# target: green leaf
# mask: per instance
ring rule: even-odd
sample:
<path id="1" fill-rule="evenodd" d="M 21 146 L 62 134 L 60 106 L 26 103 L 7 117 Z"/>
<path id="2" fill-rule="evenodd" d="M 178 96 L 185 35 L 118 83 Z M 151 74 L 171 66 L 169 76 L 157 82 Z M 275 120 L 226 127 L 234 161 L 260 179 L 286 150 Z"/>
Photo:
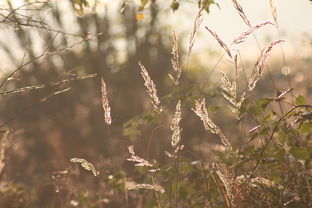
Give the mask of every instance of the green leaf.
<path id="1" fill-rule="evenodd" d="M 310 133 L 312 130 L 312 123 L 310 122 L 305 122 L 301 124 L 299 130 L 301 134 Z"/>
<path id="2" fill-rule="evenodd" d="M 174 0 L 171 4 L 171 7 L 173 11 L 176 11 L 179 7 L 179 3 L 175 1 Z"/>
<path id="3" fill-rule="evenodd" d="M 283 144 L 285 144 L 286 139 L 287 135 L 284 131 L 280 131 L 278 135 L 278 137 L 279 141 Z"/>
<path id="4" fill-rule="evenodd" d="M 209 12 L 210 7 L 212 4 L 216 4 L 219 8 L 219 5 L 215 2 L 213 1 L 215 0 L 199 0 L 198 3 L 199 8 L 203 8 L 204 6 L 204 8 L 207 12 L 208 14 Z"/>
<path id="5" fill-rule="evenodd" d="M 295 104 L 298 105 L 305 105 L 305 98 L 301 95 L 300 95 L 296 97 Z"/>
<path id="6" fill-rule="evenodd" d="M 273 101 L 273 98 L 262 98 L 258 100 L 257 101 L 257 105 L 264 111 L 268 105 L 269 103 Z"/>
<path id="7" fill-rule="evenodd" d="M 309 154 L 306 148 L 300 147 L 296 147 L 295 149 L 295 147 L 291 149 L 290 152 L 294 157 L 301 160 L 305 160 L 309 159 Z"/>
<path id="8" fill-rule="evenodd" d="M 141 0 L 141 5 L 146 5 L 147 1 L 148 0 Z"/>
<path id="9" fill-rule="evenodd" d="M 258 106 L 251 106 L 249 109 L 250 113 L 255 116 L 256 116 L 256 117 L 261 115 L 262 111 L 260 107 Z"/>

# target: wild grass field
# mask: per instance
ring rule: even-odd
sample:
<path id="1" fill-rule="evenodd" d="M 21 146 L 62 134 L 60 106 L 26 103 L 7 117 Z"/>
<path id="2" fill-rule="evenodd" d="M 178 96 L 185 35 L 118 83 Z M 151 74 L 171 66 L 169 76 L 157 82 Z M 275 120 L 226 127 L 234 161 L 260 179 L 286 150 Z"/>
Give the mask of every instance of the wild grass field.
<path id="1" fill-rule="evenodd" d="M 310 100 L 312 89 L 312 50 L 311 33 L 298 37 L 302 42 L 293 54 L 288 51 L 289 39 L 285 40 L 279 21 L 278 0 L 259 1 L 259 5 L 266 4 L 270 15 L 261 22 L 256 22 L 248 15 L 253 12 L 245 10 L 246 1 L 227 0 L 245 28 L 230 41 L 224 41 L 224 34 L 218 32 L 204 21 L 214 10 L 222 10 L 222 4 L 216 0 L 170 1 L 151 0 L 129 1 L 54 0 L 46 1 L 14 1 L 7 0 L 0 3 L 0 55 L 3 61 L 0 72 L 0 208 L 54 208 L 70 207 L 93 208 L 254 208 L 273 208 L 277 207 L 298 208 L 312 207 L 312 105 Z M 171 25 L 164 21 L 164 17 L 177 15 L 190 5 L 196 10 L 190 24 L 182 20 Z M 263 30 L 275 35 L 262 41 L 257 35 Z M 180 25 L 187 26 L 187 34 L 177 32 Z M 199 49 L 203 45 L 212 45 L 213 49 Z"/>

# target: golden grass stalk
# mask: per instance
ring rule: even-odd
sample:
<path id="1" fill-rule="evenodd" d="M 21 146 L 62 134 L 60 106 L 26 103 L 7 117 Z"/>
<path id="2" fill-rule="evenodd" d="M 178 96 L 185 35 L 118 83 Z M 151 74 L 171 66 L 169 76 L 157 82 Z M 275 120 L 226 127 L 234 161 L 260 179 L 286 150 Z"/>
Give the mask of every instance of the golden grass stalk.
<path id="1" fill-rule="evenodd" d="M 104 112 L 104 118 L 107 125 L 110 125 L 112 120 L 111 117 L 111 109 L 109 104 L 108 95 L 105 82 L 104 81 L 102 77 L 101 79 L 101 86 L 102 100 L 102 104 Z"/>
<path id="2" fill-rule="evenodd" d="M 181 120 L 181 101 L 179 100 L 176 106 L 176 110 L 174 116 L 174 117 L 172 120 L 171 125 L 170 127 L 173 133 L 172 134 L 171 141 L 171 145 L 174 149 L 174 153 L 172 154 L 166 151 L 165 152 L 169 157 L 173 157 L 176 158 L 179 151 L 183 149 L 184 147 L 184 145 L 180 145 L 181 141 L 181 133 L 182 129 L 181 129 L 179 124 Z"/>
<path id="3" fill-rule="evenodd" d="M 231 150 L 232 148 L 232 147 L 228 139 L 222 132 L 220 128 L 209 118 L 207 108 L 206 110 L 205 102 L 205 98 L 203 98 L 195 101 L 195 108 L 192 108 L 192 109 L 195 113 L 202 121 L 204 125 L 205 129 L 213 133 L 218 135 L 220 138 L 222 143 Z"/>
<path id="4" fill-rule="evenodd" d="M 142 189 L 153 190 L 158 192 L 163 193 L 165 192 L 164 188 L 159 185 L 143 184 L 139 184 L 135 185 L 131 187 L 128 188 L 128 190 L 135 190 Z"/>
<path id="5" fill-rule="evenodd" d="M 239 111 L 241 107 L 242 103 L 245 99 L 245 93 L 242 94 L 240 99 L 237 98 L 237 94 L 236 83 L 234 80 L 232 83 L 224 72 L 220 71 L 221 78 L 222 84 L 221 86 L 222 92 L 223 97 L 230 102 L 229 108 L 230 108 L 233 113 L 235 113 L 237 119 L 239 119 Z"/>
<path id="6" fill-rule="evenodd" d="M 267 186 L 268 187 L 274 188 L 275 187 L 279 189 L 283 189 L 283 186 L 279 185 L 278 185 L 273 181 L 260 177 L 256 177 L 252 179 L 251 180 L 252 183 L 256 183 Z"/>
<path id="7" fill-rule="evenodd" d="M 233 40 L 232 45 L 238 44 L 244 42 L 246 38 L 256 30 L 264 26 L 269 24 L 271 25 L 275 25 L 275 24 L 269 21 L 265 21 L 265 22 L 260 23 L 247 30 L 240 34 L 240 36 L 239 36 Z"/>
<path id="8" fill-rule="evenodd" d="M 196 38 L 195 38 L 199 28 L 203 20 L 203 12 L 205 7 L 203 5 L 198 12 L 195 19 L 193 24 L 193 28 L 190 36 L 188 52 L 188 58 L 189 58 L 193 48 L 195 41 Z"/>
<path id="9" fill-rule="evenodd" d="M 236 177 L 236 181 L 241 182 L 239 183 L 244 183 L 248 182 L 248 184 L 252 187 L 258 187 L 262 185 L 264 185 L 271 188 L 283 189 L 284 187 L 278 184 L 277 184 L 273 181 L 266 179 L 262 177 L 257 177 L 250 179 L 250 175 L 247 175 L 246 177 L 243 175 Z"/>
<path id="10" fill-rule="evenodd" d="M 227 195 L 230 200 L 232 205 L 234 206 L 235 205 L 234 201 L 235 197 L 233 193 L 234 191 L 232 189 L 232 182 L 230 178 L 229 178 L 220 171 L 218 170 L 216 170 L 216 172 L 223 184 L 225 188 L 226 192 Z"/>
<path id="11" fill-rule="evenodd" d="M 143 78 L 145 83 L 144 83 L 147 89 L 147 92 L 151 99 L 151 104 L 152 102 L 153 107 L 157 112 L 161 112 L 162 110 L 162 106 L 161 108 L 159 97 L 158 99 L 156 87 L 153 81 L 150 77 L 145 67 L 139 61 L 139 65 L 141 70 L 141 74 Z"/>
<path id="12" fill-rule="evenodd" d="M 152 164 L 140 157 L 136 155 L 134 151 L 134 147 L 131 145 L 132 146 L 128 146 L 128 150 L 131 156 L 131 157 L 126 160 L 131 161 L 135 163 L 135 166 L 144 167 L 149 167 L 147 166 L 151 167 L 154 165 Z"/>
<path id="13" fill-rule="evenodd" d="M 0 141 L 0 176 L 4 168 L 5 164 L 5 152 L 7 148 L 9 142 L 8 141 L 8 135 L 9 131 L 5 131 L 3 134 L 3 135 Z"/>
<path id="14" fill-rule="evenodd" d="M 282 42 L 286 42 L 283 40 L 278 40 L 271 43 L 267 46 L 261 51 L 261 54 L 256 63 L 254 67 L 250 77 L 248 81 L 248 85 L 249 91 L 252 91 L 255 87 L 263 72 L 264 67 L 266 58 L 268 57 L 270 52 L 275 45 Z"/>
<path id="15" fill-rule="evenodd" d="M 242 7 L 237 1 L 238 0 L 232 0 L 233 4 L 235 8 L 238 12 L 242 19 L 246 24 L 249 28 L 252 28 L 252 26 L 244 11 Z"/>
<path id="16" fill-rule="evenodd" d="M 95 176 L 99 175 L 99 171 L 96 170 L 93 164 L 89 162 L 84 159 L 80 158 L 73 158 L 71 159 L 70 160 L 70 161 L 76 163 L 80 163 L 80 164 L 85 170 L 92 171 L 93 175 Z"/>
<path id="17" fill-rule="evenodd" d="M 236 83 L 235 81 L 231 82 L 230 81 L 226 74 L 222 71 L 220 71 L 221 79 L 222 83 L 221 88 L 223 91 L 222 93 L 225 98 L 232 104 L 235 105 L 236 101 Z"/>
<path id="18" fill-rule="evenodd" d="M 181 132 L 182 130 L 179 125 L 181 118 L 181 101 L 179 100 L 176 106 L 176 109 L 173 120 L 172 121 L 171 127 L 170 127 L 173 132 L 171 142 L 172 147 L 177 147 L 177 146 L 181 141 Z"/>
<path id="19" fill-rule="evenodd" d="M 172 55 L 171 62 L 174 72 L 174 74 L 173 75 L 169 74 L 169 76 L 175 85 L 177 85 L 179 84 L 179 80 L 181 75 L 181 67 L 179 62 L 178 45 L 178 40 L 175 31 L 173 33 L 173 41 L 171 55 Z"/>
<path id="20" fill-rule="evenodd" d="M 269 3 L 272 15 L 275 22 L 277 23 L 277 10 L 275 4 L 273 0 L 269 0 Z"/>
<path id="21" fill-rule="evenodd" d="M 205 27 L 211 34 L 218 42 L 221 47 L 225 50 L 228 55 L 232 58 L 232 55 L 229 48 L 219 37 L 215 32 L 211 30 L 207 27 Z"/>

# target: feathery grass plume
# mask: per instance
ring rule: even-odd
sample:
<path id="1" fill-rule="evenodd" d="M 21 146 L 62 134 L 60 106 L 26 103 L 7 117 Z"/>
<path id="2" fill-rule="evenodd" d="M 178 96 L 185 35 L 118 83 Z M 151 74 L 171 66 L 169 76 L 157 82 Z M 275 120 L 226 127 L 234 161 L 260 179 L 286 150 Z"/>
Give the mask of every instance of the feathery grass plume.
<path id="1" fill-rule="evenodd" d="M 256 63 L 254 67 L 250 77 L 248 81 L 248 85 L 249 91 L 251 91 L 255 88 L 256 84 L 260 78 L 263 73 L 263 70 L 265 63 L 266 58 L 268 57 L 270 52 L 275 45 L 282 42 L 286 42 L 283 40 L 278 40 L 271 43 L 261 51 L 261 54 Z"/>
<path id="2" fill-rule="evenodd" d="M 188 52 L 188 60 L 189 58 L 191 53 L 195 42 L 195 37 L 198 30 L 203 20 L 203 13 L 205 6 L 204 4 L 199 10 L 193 24 L 193 29 L 190 36 Z"/>
<path id="3" fill-rule="evenodd" d="M 110 125 L 112 121 L 111 116 L 111 109 L 109 105 L 108 95 L 106 87 L 106 85 L 103 78 L 101 78 L 101 86 L 102 100 L 102 104 L 104 112 L 104 118 L 107 125 Z"/>
<path id="4" fill-rule="evenodd" d="M 271 181 L 267 179 L 260 177 L 256 177 L 252 179 L 251 180 L 252 183 L 256 183 L 264 185 L 268 187 L 270 187 L 275 188 L 275 187 L 279 189 L 283 189 L 284 187 L 280 185 L 278 185 L 273 181 Z"/>
<path id="5" fill-rule="evenodd" d="M 225 50 L 228 55 L 232 58 L 232 55 L 229 48 L 219 37 L 215 32 L 211 30 L 206 26 L 206 28 L 205 26 L 206 30 L 208 30 L 211 34 L 218 42 L 221 47 Z"/>
<path id="6" fill-rule="evenodd" d="M 126 160 L 134 162 L 136 163 L 135 166 L 146 167 L 148 166 L 151 167 L 154 165 L 152 164 L 140 157 L 136 155 L 134 151 L 134 147 L 131 145 L 132 146 L 128 146 L 128 150 L 131 156 L 131 157 Z"/>
<path id="7" fill-rule="evenodd" d="M 232 148 L 232 147 L 228 139 L 222 132 L 220 128 L 214 123 L 212 121 L 209 117 L 208 114 L 205 103 L 205 98 L 203 98 L 195 101 L 195 108 L 192 108 L 192 109 L 195 113 L 202 121 L 206 130 L 208 130 L 213 133 L 218 135 L 220 138 L 222 143 L 231 150 Z"/>
<path id="8" fill-rule="evenodd" d="M 237 99 L 237 94 L 236 83 L 235 81 L 231 82 L 230 81 L 226 74 L 222 71 L 220 71 L 221 78 L 222 84 L 221 86 L 222 92 L 223 97 L 230 102 L 229 108 L 230 108 L 233 113 L 235 113 L 237 119 L 239 119 L 239 110 L 241 107 L 242 103 L 245 99 L 245 93 L 242 94 L 240 99 Z"/>
<path id="9" fill-rule="evenodd" d="M 237 1 L 238 0 L 232 0 L 233 4 L 235 8 L 238 12 L 242 19 L 247 25 L 249 28 L 252 28 L 252 26 L 245 13 L 242 7 Z"/>
<path id="10" fill-rule="evenodd" d="M 178 46 L 178 42 L 177 37 L 175 31 L 173 33 L 173 41 L 171 55 L 172 55 L 171 62 L 174 72 L 174 74 L 173 75 L 169 74 L 169 76 L 175 85 L 178 85 L 179 83 L 179 79 L 181 75 L 181 67 L 179 61 Z"/>
<path id="11" fill-rule="evenodd" d="M 171 145 L 174 149 L 174 153 L 172 154 L 166 151 L 164 152 L 170 157 L 177 158 L 177 153 L 184 148 L 184 145 L 180 145 L 181 141 L 181 132 L 182 130 L 179 125 L 181 118 L 181 101 L 179 100 L 176 106 L 176 110 L 174 116 L 174 117 L 172 120 L 171 125 L 170 127 L 173 132 L 171 139 Z"/>
<path id="12" fill-rule="evenodd" d="M 284 187 L 275 183 L 274 181 L 271 181 L 267 179 L 261 177 L 257 177 L 250 179 L 250 175 L 247 175 L 246 177 L 243 175 L 236 177 L 236 180 L 241 183 L 245 183 L 248 182 L 248 184 L 252 187 L 258 187 L 257 183 L 258 184 L 265 185 L 265 186 L 273 188 L 283 189 Z"/>
<path id="13" fill-rule="evenodd" d="M 274 0 L 269 0 L 269 3 L 271 11 L 273 17 L 275 22 L 277 23 L 277 10 L 274 2 L 272 1 Z"/>
<path id="14" fill-rule="evenodd" d="M 244 42 L 246 38 L 256 30 L 264 26 L 269 24 L 271 25 L 275 25 L 275 24 L 269 21 L 265 21 L 265 22 L 260 23 L 247 30 L 240 34 L 240 36 L 239 36 L 233 40 L 232 45 L 238 44 Z"/>
<path id="15" fill-rule="evenodd" d="M 235 205 L 235 197 L 233 193 L 234 191 L 231 189 L 233 188 L 232 183 L 230 178 L 229 178 L 220 171 L 218 170 L 216 170 L 216 172 L 223 184 L 225 188 L 228 198 L 229 198 L 232 205 Z"/>
<path id="16" fill-rule="evenodd" d="M 165 192 L 164 188 L 159 185 L 143 184 L 139 184 L 135 185 L 131 187 L 128 188 L 128 190 L 133 190 L 142 189 L 153 190 L 158 192 L 163 193 Z"/>
<path id="17" fill-rule="evenodd" d="M 171 138 L 171 143 L 172 147 L 177 147 L 177 146 L 181 141 L 181 132 L 182 130 L 179 125 L 181 118 L 181 101 L 179 100 L 176 106 L 176 109 L 172 123 L 170 127 L 173 132 L 172 139 Z"/>
<path id="18" fill-rule="evenodd" d="M 9 131 L 5 131 L 3 134 L 3 135 L 0 141 L 0 174 L 1 174 L 4 168 L 5 164 L 5 152 L 7 148 L 9 142 L 8 141 L 8 135 Z"/>
<path id="19" fill-rule="evenodd" d="M 139 65 L 141 70 L 141 74 L 144 80 L 144 83 L 147 89 L 147 93 L 148 93 L 151 99 L 151 103 L 152 103 L 154 109 L 158 112 L 162 112 L 162 108 L 160 104 L 160 101 L 157 95 L 157 92 L 156 87 L 153 81 L 150 77 L 145 67 L 139 61 Z"/>
<path id="20" fill-rule="evenodd" d="M 94 175 L 95 176 L 99 175 L 99 171 L 96 170 L 93 164 L 89 162 L 84 159 L 80 158 L 74 158 L 70 159 L 70 161 L 76 163 L 80 163 L 80 164 L 85 170 L 92 171 L 92 172 Z"/>

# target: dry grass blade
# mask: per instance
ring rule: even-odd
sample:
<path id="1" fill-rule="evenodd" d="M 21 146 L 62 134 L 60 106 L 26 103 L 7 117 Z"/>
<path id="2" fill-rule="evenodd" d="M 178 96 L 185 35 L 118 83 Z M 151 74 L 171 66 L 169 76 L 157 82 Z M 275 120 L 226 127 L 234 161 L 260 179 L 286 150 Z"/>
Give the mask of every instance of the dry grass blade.
<path id="1" fill-rule="evenodd" d="M 233 194 L 234 190 L 233 192 L 232 187 L 231 179 L 229 178 L 218 170 L 216 170 L 216 172 L 223 184 L 225 188 L 227 195 L 230 200 L 232 205 L 236 204 L 234 202 L 235 196 Z"/>
<path id="2" fill-rule="evenodd" d="M 246 177 L 243 175 L 240 176 L 239 176 L 235 179 L 240 183 L 247 183 L 252 187 L 258 187 L 260 183 L 260 185 L 264 185 L 268 187 L 273 188 L 283 189 L 284 187 L 278 184 L 277 184 L 273 181 L 266 179 L 262 177 L 258 177 L 252 178 L 250 180 L 250 175 L 247 175 Z"/>
<path id="3" fill-rule="evenodd" d="M 272 1 L 274 0 L 269 0 L 269 3 L 271 11 L 273 17 L 275 22 L 277 23 L 277 10 L 274 2 Z"/>
<path id="4" fill-rule="evenodd" d="M 158 192 L 163 193 L 165 192 L 164 188 L 159 185 L 143 184 L 139 184 L 135 185 L 131 187 L 128 188 L 128 190 L 133 190 L 142 189 L 153 190 Z"/>
<path id="5" fill-rule="evenodd" d="M 191 53 L 194 45 L 195 41 L 196 34 L 203 20 L 203 15 L 204 7 L 202 7 L 197 14 L 196 18 L 195 18 L 192 31 L 190 36 L 188 52 L 188 60 L 189 58 Z"/>
<path id="6" fill-rule="evenodd" d="M 275 25 L 275 24 L 269 21 L 265 21 L 265 22 L 258 24 L 254 26 L 248 30 L 244 32 L 239 36 L 233 40 L 232 45 L 238 44 L 244 42 L 246 38 L 256 30 L 264 26 L 269 24 L 271 25 Z"/>
<path id="7" fill-rule="evenodd" d="M 261 54 L 256 63 L 250 77 L 248 81 L 248 85 L 249 91 L 252 91 L 255 87 L 258 81 L 263 73 L 263 70 L 265 63 L 266 58 L 268 57 L 270 52 L 275 45 L 279 43 L 284 42 L 284 40 L 278 40 L 271 43 L 261 51 Z"/>
<path id="8" fill-rule="evenodd" d="M 241 107 L 242 103 L 245 99 L 245 93 L 242 94 L 240 99 L 237 99 L 237 94 L 236 83 L 234 80 L 232 83 L 224 72 L 220 71 L 221 78 L 222 84 L 221 86 L 222 92 L 223 97 L 230 102 L 229 108 L 230 108 L 233 113 L 235 113 L 237 119 L 239 119 L 239 111 Z"/>
<path id="9" fill-rule="evenodd" d="M 8 141 L 8 137 L 9 131 L 5 131 L 3 134 L 3 135 L 0 141 L 0 176 L 4 168 L 5 164 L 5 152 L 7 148 L 9 142 Z"/>
<path id="10" fill-rule="evenodd" d="M 279 185 L 274 182 L 264 178 L 260 177 L 256 177 L 252 179 L 251 180 L 252 183 L 256 183 L 267 186 L 268 187 L 270 187 L 275 188 L 275 187 L 279 189 L 283 189 L 283 186 Z"/>
<path id="11" fill-rule="evenodd" d="M 228 55 L 232 58 L 232 55 L 229 48 L 219 37 L 215 32 L 211 30 L 207 27 L 205 27 L 218 42 L 221 47 L 225 50 Z"/>
<path id="12" fill-rule="evenodd" d="M 181 102 L 180 99 L 176 106 L 176 109 L 173 120 L 172 121 L 171 127 L 170 127 L 173 132 L 173 133 L 172 137 L 171 142 L 172 147 L 176 147 L 181 141 L 181 132 L 182 130 L 179 125 L 181 118 Z"/>
<path id="13" fill-rule="evenodd" d="M 150 77 L 145 67 L 139 61 L 139 65 L 141 70 L 141 74 L 143 78 L 145 83 L 144 83 L 147 89 L 147 93 L 148 93 L 151 99 L 151 102 L 154 108 L 157 112 L 161 112 L 162 110 L 162 106 L 161 108 L 159 97 L 158 99 L 156 87 L 153 81 Z"/>
<path id="14" fill-rule="evenodd" d="M 205 102 L 205 98 L 203 98 L 195 101 L 195 108 L 192 108 L 192 109 L 195 113 L 202 121 L 206 130 L 208 130 L 213 133 L 218 135 L 220 138 L 222 143 L 231 150 L 232 148 L 232 147 L 228 139 L 222 132 L 220 128 L 209 118 L 207 108 L 206 110 Z"/>
<path id="15" fill-rule="evenodd" d="M 58 86 L 60 85 L 69 83 L 75 81 L 87 79 L 96 77 L 98 75 L 96 74 L 88 74 L 90 75 L 80 76 L 76 76 L 71 78 L 58 81 L 52 82 L 46 84 L 42 84 L 25 87 L 12 90 L 8 91 L 0 92 L 0 95 L 7 95 L 12 94 L 19 93 L 27 91 L 36 90 L 49 87 Z"/>
<path id="16" fill-rule="evenodd" d="M 169 74 L 169 76 L 176 86 L 177 85 L 179 84 L 179 79 L 181 75 L 181 67 L 179 61 L 178 46 L 178 42 L 177 37 L 175 31 L 173 34 L 173 41 L 171 55 L 172 55 L 171 62 L 174 72 L 174 74 L 173 75 Z"/>
<path id="17" fill-rule="evenodd" d="M 230 81 L 226 74 L 222 71 L 220 71 L 221 79 L 222 83 L 221 88 L 223 91 L 222 93 L 225 98 L 231 103 L 234 105 L 236 102 L 236 83 L 235 81 L 231 82 Z"/>
<path id="18" fill-rule="evenodd" d="M 74 158 L 70 159 L 70 161 L 76 163 L 80 163 L 80 164 L 85 170 L 92 171 L 92 172 L 94 175 L 95 176 L 99 175 L 99 173 L 95 168 L 93 164 L 89 162 L 84 159 L 80 158 Z"/>
<path id="19" fill-rule="evenodd" d="M 252 28 L 252 26 L 245 13 L 242 7 L 237 1 L 238 0 L 232 0 L 233 4 L 235 8 L 238 12 L 242 19 L 247 25 L 249 28 Z"/>
<path id="20" fill-rule="evenodd" d="M 140 157 L 136 155 L 134 151 L 134 147 L 132 146 L 128 146 L 128 150 L 131 156 L 131 157 L 126 160 L 134 162 L 136 163 L 135 166 L 143 167 L 147 167 L 147 166 L 151 167 L 154 165 L 152 164 Z"/>
<path id="21" fill-rule="evenodd" d="M 108 95 L 105 82 L 104 81 L 102 77 L 101 79 L 101 86 L 102 100 L 102 104 L 104 112 L 104 118 L 107 125 L 110 125 L 112 121 L 111 116 L 111 109 L 109 104 Z"/>

